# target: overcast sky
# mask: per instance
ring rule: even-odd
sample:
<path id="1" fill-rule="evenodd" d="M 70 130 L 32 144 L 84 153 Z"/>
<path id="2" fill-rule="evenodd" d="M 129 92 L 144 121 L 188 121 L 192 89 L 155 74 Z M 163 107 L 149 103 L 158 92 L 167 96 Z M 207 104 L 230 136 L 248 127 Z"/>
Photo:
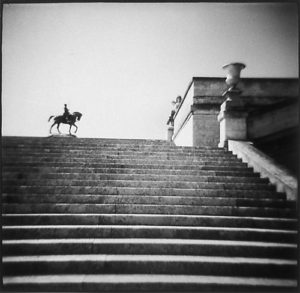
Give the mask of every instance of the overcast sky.
<path id="1" fill-rule="evenodd" d="M 167 135 L 166 123 L 172 107 L 171 102 L 178 94 L 183 96 L 192 77 L 225 77 L 225 73 L 221 68 L 223 64 L 234 61 L 246 62 L 247 67 L 242 73 L 242 77 L 298 77 L 298 29 L 297 8 L 295 4 L 270 3 L 266 4 L 194 3 L 117 3 L 74 3 L 70 4 L 5 4 L 3 9 L 2 76 L 2 135 L 47 136 L 51 124 L 47 122 L 49 116 L 62 114 L 66 102 L 71 112 L 78 111 L 83 113 L 82 120 L 78 124 L 78 137 L 148 138 L 153 139 L 165 139 Z M 68 129 L 61 127 L 64 132 Z"/>

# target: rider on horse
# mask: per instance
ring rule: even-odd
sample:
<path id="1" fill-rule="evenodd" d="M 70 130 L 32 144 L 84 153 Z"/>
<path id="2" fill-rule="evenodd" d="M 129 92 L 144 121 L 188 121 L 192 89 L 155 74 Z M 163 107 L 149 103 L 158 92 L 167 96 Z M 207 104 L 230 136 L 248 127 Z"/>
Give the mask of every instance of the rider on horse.
<path id="1" fill-rule="evenodd" d="M 53 115 L 49 117 L 48 122 L 53 118 L 54 118 L 54 123 L 51 125 L 50 130 L 50 134 L 52 129 L 52 128 L 56 123 L 57 125 L 57 129 L 60 134 L 59 127 L 59 126 L 61 123 L 70 125 L 69 133 L 71 136 L 71 127 L 73 126 L 76 128 L 75 133 L 76 133 L 78 128 L 75 123 L 75 122 L 80 120 L 82 116 L 83 115 L 79 112 L 72 112 L 74 113 L 70 114 L 68 107 L 67 109 L 67 104 L 64 104 L 64 111 L 63 115 L 55 116 Z"/>
<path id="2" fill-rule="evenodd" d="M 70 117 L 70 113 L 68 107 L 67 109 L 67 104 L 64 104 L 64 112 L 63 116 L 67 122 L 69 121 Z"/>

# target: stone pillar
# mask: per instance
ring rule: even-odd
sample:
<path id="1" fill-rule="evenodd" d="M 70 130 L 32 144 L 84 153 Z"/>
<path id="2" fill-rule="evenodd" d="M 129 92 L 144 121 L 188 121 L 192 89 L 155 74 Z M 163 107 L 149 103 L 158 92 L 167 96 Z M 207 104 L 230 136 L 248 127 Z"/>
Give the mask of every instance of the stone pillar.
<path id="1" fill-rule="evenodd" d="M 220 103 L 216 104 L 195 104 L 192 106 L 193 118 L 193 146 L 208 146 L 217 147 L 219 140 L 219 124 L 217 120 L 217 116 L 219 112 L 220 107 Z"/>
<path id="2" fill-rule="evenodd" d="M 232 89 L 225 92 L 226 99 L 221 106 L 220 112 L 218 116 L 218 120 L 220 124 L 220 141 L 218 145 L 220 147 L 227 147 L 227 143 L 229 139 L 232 140 L 247 140 L 247 117 L 248 113 L 245 111 L 244 102 L 240 99 L 240 95 L 241 91 L 237 89 Z"/>
<path id="3" fill-rule="evenodd" d="M 169 128 L 168 126 L 168 130 L 167 139 L 168 141 L 172 142 L 172 140 L 174 132 L 174 126 L 170 126 Z"/>

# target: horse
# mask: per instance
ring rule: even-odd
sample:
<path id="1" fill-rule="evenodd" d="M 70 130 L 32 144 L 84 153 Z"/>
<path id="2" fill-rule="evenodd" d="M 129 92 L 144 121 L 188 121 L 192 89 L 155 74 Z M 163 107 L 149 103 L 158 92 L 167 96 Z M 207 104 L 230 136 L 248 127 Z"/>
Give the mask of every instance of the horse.
<path id="1" fill-rule="evenodd" d="M 70 126 L 69 130 L 69 134 L 72 135 L 71 132 L 71 130 L 72 126 L 76 127 L 75 133 L 77 132 L 78 128 L 75 124 L 76 121 L 80 121 L 82 114 L 79 112 L 74 112 L 74 113 L 69 115 L 69 119 L 62 115 L 58 116 L 55 116 L 53 115 L 49 117 L 48 122 L 54 117 L 54 122 L 51 126 L 50 129 L 50 134 L 52 134 L 51 130 L 54 125 L 57 124 L 57 129 L 59 133 L 60 135 L 61 133 L 59 127 L 61 123 L 65 124 L 69 124 Z"/>

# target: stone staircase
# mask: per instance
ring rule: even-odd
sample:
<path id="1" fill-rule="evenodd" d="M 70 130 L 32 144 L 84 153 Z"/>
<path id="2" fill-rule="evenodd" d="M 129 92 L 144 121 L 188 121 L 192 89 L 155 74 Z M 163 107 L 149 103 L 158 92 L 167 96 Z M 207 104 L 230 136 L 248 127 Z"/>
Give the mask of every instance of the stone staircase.
<path id="1" fill-rule="evenodd" d="M 5 290 L 70 291 L 241 291 L 290 291 L 297 290 L 297 223 L 296 203 L 286 201 L 285 194 L 277 193 L 271 185 L 225 149 L 177 147 L 165 141 L 97 139 L 62 137 L 41 138 L 25 137 L 2 137 L 2 223 L 3 285 Z"/>

